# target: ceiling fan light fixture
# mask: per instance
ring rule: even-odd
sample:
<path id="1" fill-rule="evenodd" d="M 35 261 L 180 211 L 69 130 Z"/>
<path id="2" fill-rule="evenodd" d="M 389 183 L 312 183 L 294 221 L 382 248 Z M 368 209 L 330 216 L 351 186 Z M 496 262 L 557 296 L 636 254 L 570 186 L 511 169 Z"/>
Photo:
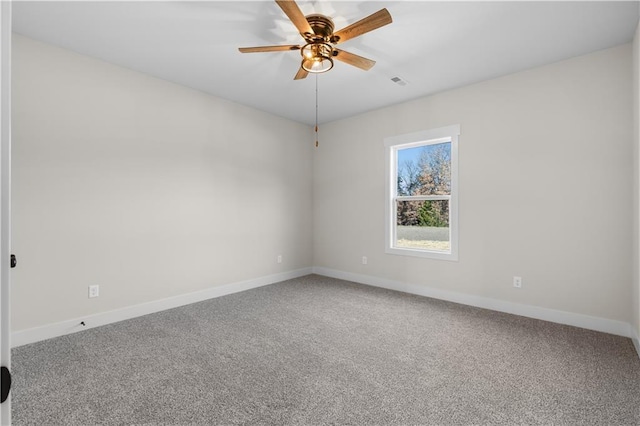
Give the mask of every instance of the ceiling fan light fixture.
<path id="1" fill-rule="evenodd" d="M 333 66 L 333 61 L 331 57 L 333 49 L 329 44 L 320 42 L 307 43 L 301 50 L 302 60 L 301 67 L 309 73 L 321 73 L 329 71 Z"/>

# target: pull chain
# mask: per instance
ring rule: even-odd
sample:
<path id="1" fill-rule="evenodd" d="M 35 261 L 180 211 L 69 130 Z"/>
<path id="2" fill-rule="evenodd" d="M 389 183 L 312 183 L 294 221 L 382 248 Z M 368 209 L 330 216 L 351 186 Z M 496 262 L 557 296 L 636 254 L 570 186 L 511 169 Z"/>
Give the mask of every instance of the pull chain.
<path id="1" fill-rule="evenodd" d="M 318 75 L 316 72 L 315 77 L 315 95 L 316 100 L 315 107 L 315 134 L 316 138 L 315 145 L 317 148 L 319 144 L 318 139 Z"/>

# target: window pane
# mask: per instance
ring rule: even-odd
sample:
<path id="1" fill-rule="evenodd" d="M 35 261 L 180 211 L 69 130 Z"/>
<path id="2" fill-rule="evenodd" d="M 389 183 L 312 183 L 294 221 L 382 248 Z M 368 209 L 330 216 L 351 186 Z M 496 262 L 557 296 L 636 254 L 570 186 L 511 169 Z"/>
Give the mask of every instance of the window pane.
<path id="1" fill-rule="evenodd" d="M 397 201 L 397 215 L 396 240 L 394 246 L 400 248 L 407 248 L 444 251 L 450 251 L 449 214 L 449 200 L 434 200 L 432 201 Z"/>
<path id="2" fill-rule="evenodd" d="M 451 191 L 451 142 L 401 149 L 397 150 L 397 169 L 398 173 L 397 180 L 397 196 L 421 195 L 450 195 Z"/>

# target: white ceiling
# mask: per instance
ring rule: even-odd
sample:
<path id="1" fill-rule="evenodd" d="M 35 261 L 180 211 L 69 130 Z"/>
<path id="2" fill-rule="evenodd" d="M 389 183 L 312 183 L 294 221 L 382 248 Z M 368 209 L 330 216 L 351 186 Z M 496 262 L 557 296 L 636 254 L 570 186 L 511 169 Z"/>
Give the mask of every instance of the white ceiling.
<path id="1" fill-rule="evenodd" d="M 394 23 L 339 45 L 343 49 L 378 61 L 369 72 L 337 62 L 333 70 L 319 76 L 319 121 L 323 123 L 442 91 L 632 41 L 638 19 L 638 2 L 429 2 L 407 1 L 313 1 L 299 0 L 303 13 L 321 13 L 331 16 L 339 29 L 384 7 L 388 8 Z M 303 40 L 274 1 L 236 1 L 166 2 L 13 2 L 13 28 L 17 33 L 279 115 L 299 122 L 311 124 L 315 121 L 315 76 L 294 82 L 300 61 L 299 51 L 241 54 L 237 47 L 283 44 L 298 44 Z M 410 84 L 401 87 L 389 80 L 397 75 Z"/>

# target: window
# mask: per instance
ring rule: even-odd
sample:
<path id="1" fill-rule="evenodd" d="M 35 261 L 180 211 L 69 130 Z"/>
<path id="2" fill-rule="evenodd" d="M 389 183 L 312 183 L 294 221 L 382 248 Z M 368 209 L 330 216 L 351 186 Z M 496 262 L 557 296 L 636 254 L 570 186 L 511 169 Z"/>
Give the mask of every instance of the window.
<path id="1" fill-rule="evenodd" d="M 458 260 L 458 243 L 457 160 L 459 125 L 385 138 L 387 183 L 386 192 L 386 215 L 385 237 L 387 253 L 449 260 Z"/>

